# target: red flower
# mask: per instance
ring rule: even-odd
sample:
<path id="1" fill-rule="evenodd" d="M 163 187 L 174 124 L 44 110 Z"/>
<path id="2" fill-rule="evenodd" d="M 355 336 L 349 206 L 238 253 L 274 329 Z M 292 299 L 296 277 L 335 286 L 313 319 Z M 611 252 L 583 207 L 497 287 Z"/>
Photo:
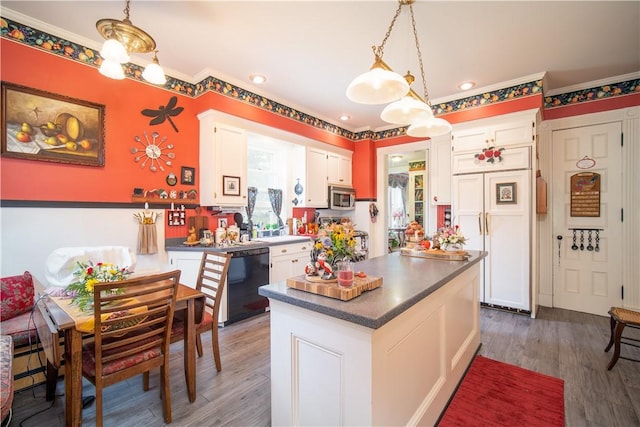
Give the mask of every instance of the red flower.
<path id="1" fill-rule="evenodd" d="M 87 270 L 87 275 L 89 275 L 93 274 L 93 268 L 91 267 L 90 266 Z"/>
<path id="2" fill-rule="evenodd" d="M 484 154 L 481 154 L 477 155 L 477 158 L 482 161 L 483 160 L 485 160 L 485 156 Z"/>

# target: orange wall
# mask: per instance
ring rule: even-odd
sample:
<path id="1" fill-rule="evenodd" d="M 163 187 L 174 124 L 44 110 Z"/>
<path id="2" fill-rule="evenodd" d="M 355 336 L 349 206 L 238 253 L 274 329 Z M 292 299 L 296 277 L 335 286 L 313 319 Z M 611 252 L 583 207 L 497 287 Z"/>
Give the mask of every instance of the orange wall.
<path id="1" fill-rule="evenodd" d="M 208 92 L 195 99 L 154 86 L 128 79 L 117 81 L 104 77 L 94 68 L 1 38 L 0 43 L 0 74 L 5 81 L 105 105 L 105 167 L 94 167 L 5 158 L 0 158 L 0 197 L 4 200 L 113 202 L 131 203 L 132 188 L 178 190 L 200 189 L 197 177 L 195 186 L 177 185 L 170 188 L 164 180 L 170 171 L 180 177 L 180 166 L 199 167 L 198 156 L 199 123 L 197 114 L 210 108 L 300 135 L 337 147 L 353 150 L 353 183 L 358 200 L 376 200 L 376 149 L 416 141 L 413 137 L 403 136 L 376 141 L 371 140 L 353 141 L 215 92 Z M 167 138 L 167 143 L 174 143 L 175 163 L 163 172 L 152 172 L 133 160 L 132 147 L 143 148 L 133 138 L 156 131 Z M 462 122 L 529 109 L 542 107 L 542 94 L 457 112 L 442 116 L 452 123 Z M 614 99 L 558 108 L 545 112 L 546 119 L 582 114 L 638 104 L 640 95 L 632 95 Z M 178 104 L 185 110 L 173 119 L 180 132 L 175 132 L 168 122 L 155 126 L 148 125 L 150 118 L 141 115 L 140 110 L 165 105 L 171 96 L 178 96 Z"/>
<path id="2" fill-rule="evenodd" d="M 132 188 L 189 190 L 197 187 L 178 184 L 171 188 L 164 182 L 170 170 L 180 177 L 180 166 L 198 167 L 198 122 L 192 99 L 178 95 L 178 105 L 184 107 L 184 111 L 173 119 L 179 131 L 175 132 L 168 122 L 153 126 L 149 125 L 150 118 L 143 116 L 140 111 L 146 108 L 154 109 L 166 104 L 173 93 L 145 84 L 127 79 L 118 81 L 101 76 L 97 69 L 4 40 L 0 41 L 1 59 L 1 76 L 4 81 L 105 105 L 105 167 L 84 166 L 8 158 L 1 158 L 1 198 L 6 200 L 117 202 L 131 202 Z M 142 137 L 145 131 L 149 133 L 156 131 L 176 147 L 172 151 L 176 156 L 172 167 L 165 167 L 165 171 L 150 172 L 148 162 L 144 169 L 134 161 L 134 156 L 130 151 L 131 147 L 142 148 L 133 138 L 137 135 Z"/>

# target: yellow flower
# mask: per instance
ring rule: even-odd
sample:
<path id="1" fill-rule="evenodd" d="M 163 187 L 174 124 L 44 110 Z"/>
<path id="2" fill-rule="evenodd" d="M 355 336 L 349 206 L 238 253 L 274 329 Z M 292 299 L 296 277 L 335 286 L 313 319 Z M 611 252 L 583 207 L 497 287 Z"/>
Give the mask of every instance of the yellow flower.
<path id="1" fill-rule="evenodd" d="M 88 279 L 86 285 L 85 283 L 85 288 L 88 292 L 92 293 L 94 289 L 94 285 L 100 282 L 96 279 Z"/>

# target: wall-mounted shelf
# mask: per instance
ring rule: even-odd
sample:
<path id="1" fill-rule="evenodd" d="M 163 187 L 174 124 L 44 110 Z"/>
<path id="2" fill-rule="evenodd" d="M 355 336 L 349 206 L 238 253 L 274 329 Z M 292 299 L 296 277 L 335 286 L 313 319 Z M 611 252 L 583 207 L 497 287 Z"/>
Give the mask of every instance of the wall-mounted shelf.
<path id="1" fill-rule="evenodd" d="M 132 196 L 132 202 L 137 203 L 148 203 L 151 205 L 166 205 L 170 206 L 172 203 L 178 206 L 183 205 L 187 208 L 193 208 L 200 205 L 195 199 L 181 199 L 161 198 L 155 197 L 151 198 L 147 197 L 138 197 Z"/>

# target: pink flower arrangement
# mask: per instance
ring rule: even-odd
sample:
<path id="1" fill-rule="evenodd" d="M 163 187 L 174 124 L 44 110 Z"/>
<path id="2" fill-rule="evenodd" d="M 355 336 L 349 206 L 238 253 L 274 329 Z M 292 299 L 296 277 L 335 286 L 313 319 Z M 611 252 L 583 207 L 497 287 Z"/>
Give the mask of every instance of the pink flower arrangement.
<path id="1" fill-rule="evenodd" d="M 463 246 L 466 242 L 466 238 L 461 234 L 458 224 L 453 227 L 444 227 L 438 230 L 434 236 L 433 240 L 437 242 L 441 248 L 446 248 L 450 246 Z"/>

